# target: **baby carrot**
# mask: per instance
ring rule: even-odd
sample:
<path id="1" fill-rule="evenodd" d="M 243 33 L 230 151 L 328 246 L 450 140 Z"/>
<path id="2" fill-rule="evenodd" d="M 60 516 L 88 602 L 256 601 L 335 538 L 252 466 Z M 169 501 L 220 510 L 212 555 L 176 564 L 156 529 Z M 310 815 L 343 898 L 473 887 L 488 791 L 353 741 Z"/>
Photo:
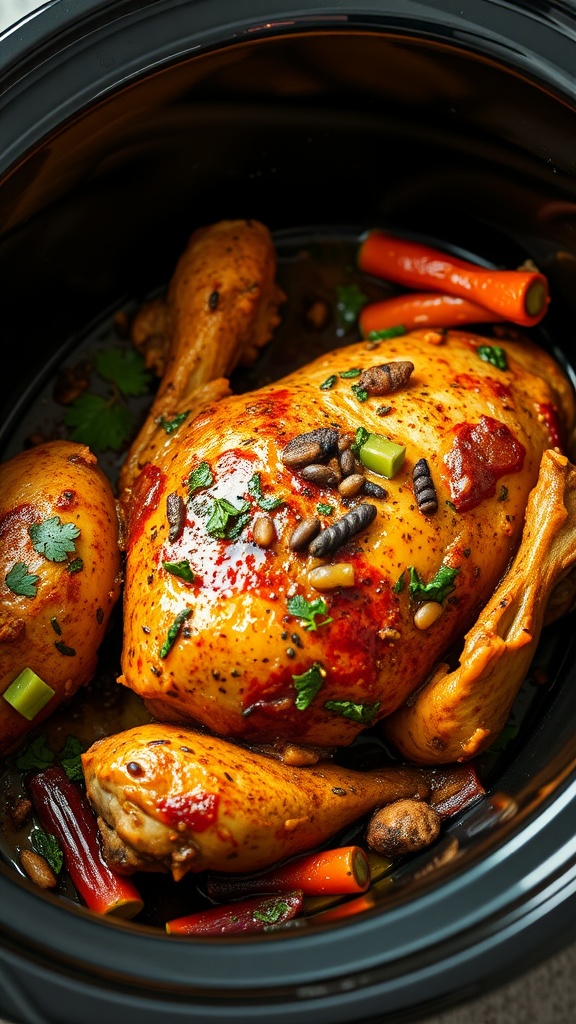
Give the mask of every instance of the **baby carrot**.
<path id="1" fill-rule="evenodd" d="M 422 328 L 450 328 L 472 323 L 493 323 L 502 319 L 491 310 L 458 296 L 429 292 L 412 292 L 365 305 L 359 315 L 358 323 L 362 337 L 368 338 L 371 333 L 384 330 L 401 325 L 407 330 Z"/>
<path id="2" fill-rule="evenodd" d="M 357 260 L 359 268 L 365 272 L 410 288 L 441 291 L 466 299 L 492 310 L 499 318 L 524 326 L 532 326 L 539 322 L 545 314 L 549 301 L 547 277 L 536 271 L 486 269 L 466 261 L 460 260 L 427 245 L 393 236 L 375 229 L 368 232 L 359 246 Z"/>
<path id="3" fill-rule="evenodd" d="M 234 902 L 224 906 L 218 906 L 167 921 L 165 927 L 168 934 L 187 934 L 201 936 L 244 934 L 262 932 L 278 926 L 291 919 L 301 912 L 303 905 L 303 898 L 301 890 L 280 895 L 260 897 Z"/>
<path id="4" fill-rule="evenodd" d="M 257 893 L 279 893 L 297 889 L 301 890 L 306 897 L 330 894 L 341 895 L 366 891 L 370 884 L 370 865 L 367 855 L 361 847 L 353 845 L 304 855 L 261 873 L 250 875 L 211 875 L 207 877 L 206 889 L 208 896 L 215 900 L 226 900 Z"/>

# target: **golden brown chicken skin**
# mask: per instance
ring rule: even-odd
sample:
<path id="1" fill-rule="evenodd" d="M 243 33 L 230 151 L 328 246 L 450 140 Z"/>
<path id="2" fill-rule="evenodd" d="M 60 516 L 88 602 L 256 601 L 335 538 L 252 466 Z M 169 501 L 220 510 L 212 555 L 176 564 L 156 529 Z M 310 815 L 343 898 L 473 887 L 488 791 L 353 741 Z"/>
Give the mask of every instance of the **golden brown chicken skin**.
<path id="1" fill-rule="evenodd" d="M 537 480 L 543 451 L 561 445 L 575 418 L 571 388 L 553 360 L 529 342 L 499 341 L 507 368 L 486 361 L 479 351 L 487 340 L 466 332 L 415 332 L 379 345 L 363 342 L 336 351 L 252 394 L 226 397 L 179 427 L 144 468 L 131 489 L 124 610 L 125 638 L 120 681 L 140 694 L 159 719 L 202 722 L 216 733 L 250 741 L 290 740 L 327 746 L 349 744 L 360 730 L 390 715 L 418 688 L 451 645 L 462 638 L 506 571 L 520 541 L 528 497 Z M 343 495 L 337 486 L 304 478 L 301 467 L 286 464 L 285 447 L 299 435 L 327 427 L 340 450 L 354 440 L 359 427 L 405 446 L 405 461 L 391 480 L 366 470 L 365 478 L 385 488 L 386 496 Z M 325 529 L 361 505 L 372 506 L 364 527 L 333 551 L 318 557 L 290 545 L 294 531 L 302 521 L 317 517 Z M 360 394 L 354 371 L 410 361 L 414 370 L 400 388 L 386 395 Z M 418 508 L 412 471 L 425 457 L 437 495 L 437 511 L 425 513 Z M 259 544 L 258 518 L 271 520 L 274 532 Z M 308 602 L 309 615 L 289 610 L 295 596 Z M 318 565 L 332 566 L 327 583 L 318 579 Z M 431 603 L 437 619 L 421 611 Z"/>
<path id="2" fill-rule="evenodd" d="M 118 520 L 113 490 L 91 451 L 83 445 L 65 441 L 51 441 L 16 455 L 0 465 L 0 695 L 0 751 L 6 752 L 93 677 L 97 663 L 97 652 L 105 636 L 111 612 L 120 594 L 121 573 Z M 15 680 L 28 668 L 54 692 L 33 717 L 29 719 L 6 699 Z"/>

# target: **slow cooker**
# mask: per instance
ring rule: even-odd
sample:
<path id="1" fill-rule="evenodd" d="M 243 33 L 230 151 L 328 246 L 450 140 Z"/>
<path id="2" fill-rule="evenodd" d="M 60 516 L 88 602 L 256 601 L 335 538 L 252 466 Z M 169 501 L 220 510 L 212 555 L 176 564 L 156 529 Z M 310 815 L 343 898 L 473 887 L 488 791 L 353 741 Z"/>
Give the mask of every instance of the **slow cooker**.
<path id="1" fill-rule="evenodd" d="M 576 354 L 572 325 L 576 307 L 576 16 L 572 3 L 429 0 L 314 0 L 53 0 L 7 32 L 0 42 L 1 145 L 0 176 L 3 373 L 0 380 L 3 453 L 9 453 L 25 416 L 62 360 L 111 310 L 164 284 L 192 227 L 227 217 L 253 217 L 265 222 L 279 240 L 329 231 L 344 235 L 377 225 L 437 240 L 488 264 L 515 266 L 530 258 L 548 275 L 552 297 L 544 340 L 570 373 Z M 522 727 L 488 774 L 487 794 L 451 822 L 438 848 L 421 855 L 373 911 L 328 925 L 231 941 L 170 938 L 148 925 L 98 918 L 77 904 L 37 890 L 5 857 L 0 867 L 0 1014 L 21 1024 L 41 1024 L 266 1021 L 292 1024 L 411 1020 L 452 1005 L 510 978 L 574 939 L 576 912 L 576 678 L 573 615 L 546 634 L 542 647 L 548 679 L 545 688 L 531 683 L 514 711 Z"/>

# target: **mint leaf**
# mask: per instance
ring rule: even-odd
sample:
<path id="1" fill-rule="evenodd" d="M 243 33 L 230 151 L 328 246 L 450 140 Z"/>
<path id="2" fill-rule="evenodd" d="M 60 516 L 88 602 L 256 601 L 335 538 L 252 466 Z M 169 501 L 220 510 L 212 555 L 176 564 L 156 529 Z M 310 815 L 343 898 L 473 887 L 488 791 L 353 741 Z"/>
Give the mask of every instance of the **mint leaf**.
<path id="1" fill-rule="evenodd" d="M 295 702 L 296 707 L 300 710 L 305 710 L 316 696 L 323 685 L 323 680 L 326 673 L 321 663 L 315 662 L 306 672 L 300 675 L 293 675 L 292 677 L 297 694 Z"/>
<path id="2" fill-rule="evenodd" d="M 55 836 L 42 830 L 38 829 L 33 832 L 30 840 L 32 846 L 36 853 L 43 857 L 48 863 L 56 875 L 60 874 L 64 861 L 63 853 Z"/>
<path id="3" fill-rule="evenodd" d="M 409 589 L 410 596 L 419 600 L 425 599 L 442 603 L 447 596 L 455 589 L 454 581 L 459 571 L 459 568 L 452 568 L 446 565 L 442 565 L 432 580 L 427 583 L 422 581 L 417 571 L 413 566 L 409 567 L 410 578 Z"/>
<path id="4" fill-rule="evenodd" d="M 370 704 L 355 703 L 350 701 L 342 700 L 332 700 L 325 702 L 324 707 L 328 710 L 334 713 L 350 719 L 355 722 L 364 725 L 370 724 L 373 720 L 381 703 L 380 701 Z"/>
<path id="5" fill-rule="evenodd" d="M 116 400 L 87 392 L 81 395 L 70 404 L 65 413 L 64 422 L 71 430 L 71 439 L 100 451 L 111 450 L 120 451 L 130 437 L 134 426 L 134 417 L 129 409 Z"/>
<path id="6" fill-rule="evenodd" d="M 210 486 L 214 480 L 210 467 L 207 462 L 203 461 L 198 466 L 190 475 L 188 481 L 188 489 L 190 496 L 196 491 Z"/>
<path id="7" fill-rule="evenodd" d="M 333 621 L 332 617 L 327 617 L 321 622 L 317 623 L 316 618 L 321 615 L 327 616 L 327 605 L 323 598 L 318 598 L 311 602 L 307 601 L 302 595 L 296 595 L 287 601 L 287 607 L 290 614 L 302 620 L 305 624 L 305 628 L 309 631 L 316 631 L 319 626 L 326 625 Z"/>
<path id="8" fill-rule="evenodd" d="M 263 496 L 260 477 L 260 473 L 255 473 L 248 482 L 247 487 L 248 491 L 255 499 L 260 508 L 266 511 L 272 511 L 284 503 L 284 499 L 280 497 Z"/>
<path id="9" fill-rule="evenodd" d="M 73 523 L 63 524 L 58 516 L 53 516 L 40 523 L 31 525 L 28 530 L 34 548 L 38 553 L 42 554 L 49 560 L 55 562 L 61 562 L 66 560 L 69 553 L 75 551 L 75 541 L 80 534 L 80 529 Z"/>
<path id="10" fill-rule="evenodd" d="M 96 353 L 93 358 L 94 366 L 98 374 L 105 380 L 117 386 L 123 395 L 138 396 L 146 393 L 152 378 L 151 374 L 146 370 L 144 360 L 140 354 L 133 349 L 112 348 Z"/>
<path id="11" fill-rule="evenodd" d="M 30 574 L 25 563 L 17 561 L 5 577 L 5 582 L 9 589 L 16 595 L 34 598 L 37 594 L 37 584 L 40 576 L 34 574 Z"/>
<path id="12" fill-rule="evenodd" d="M 52 765 L 55 760 L 55 755 L 47 745 L 46 740 L 44 736 L 38 736 L 28 744 L 22 752 L 16 759 L 16 766 L 20 771 L 42 770 Z"/>

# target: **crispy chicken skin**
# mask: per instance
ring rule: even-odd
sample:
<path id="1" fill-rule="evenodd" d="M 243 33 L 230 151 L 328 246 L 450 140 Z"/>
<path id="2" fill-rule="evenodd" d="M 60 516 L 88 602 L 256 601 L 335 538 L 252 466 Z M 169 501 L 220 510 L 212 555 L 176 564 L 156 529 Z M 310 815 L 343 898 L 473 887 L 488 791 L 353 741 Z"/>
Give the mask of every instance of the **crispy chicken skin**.
<path id="1" fill-rule="evenodd" d="M 121 570 L 117 512 L 112 488 L 89 448 L 72 442 L 52 441 L 25 451 L 5 461 L 0 468 L 0 694 L 28 667 L 56 692 L 31 722 L 4 700 L 0 700 L 0 751 L 6 752 L 93 677 L 97 662 L 97 651 L 105 635 L 110 615 L 120 594 Z M 52 520 L 51 541 L 41 534 L 34 543 L 30 531 Z M 71 538 L 63 550 L 58 545 L 61 527 Z"/>
<path id="2" fill-rule="evenodd" d="M 448 649 L 465 635 L 504 574 L 519 546 L 529 494 L 536 483 L 544 450 L 559 445 L 575 420 L 572 390 L 555 362 L 529 341 L 498 341 L 506 355 L 507 369 L 499 369 L 479 356 L 486 339 L 461 330 L 443 334 L 417 331 L 378 346 L 364 342 L 334 351 L 278 382 L 248 395 L 230 395 L 187 421 L 159 447 L 130 490 L 124 613 L 125 640 L 120 681 L 140 694 L 158 719 L 205 723 L 214 733 L 250 741 L 290 740 L 327 746 L 349 744 L 363 727 L 389 717 L 422 684 Z M 333 428 L 342 439 L 362 427 L 405 446 L 407 457 L 391 481 L 367 472 L 368 478 L 385 486 L 386 498 L 343 498 L 338 491 L 303 479 L 300 472 L 282 463 L 281 450 L 297 435 L 323 427 Z M 319 515 L 325 527 L 362 503 L 376 506 L 374 521 L 339 549 L 320 559 L 292 550 L 288 541 L 301 520 Z M 405 386 L 391 394 L 361 400 L 342 371 L 410 360 L 415 368 Z M 425 590 L 414 593 L 411 580 L 427 584 L 448 567 L 453 588 L 439 597 L 443 613 L 425 629 L 417 628 L 414 611 L 427 599 Z M 426 516 L 418 508 L 411 475 L 417 460 L 427 458 L 438 498 L 438 512 Z M 320 592 L 311 585 L 310 571 L 320 563 L 352 566 L 354 583 Z M 215 537 L 213 514 L 221 512 L 223 499 L 236 509 L 248 506 L 237 536 Z M 274 540 L 264 549 L 254 541 L 254 524 L 261 512 L 262 497 L 283 499 L 268 515 L 274 522 Z M 315 618 L 315 630 L 288 611 L 288 600 L 298 594 L 310 603 L 322 596 L 328 610 Z M 188 562 L 195 577 L 188 582 L 169 570 L 177 563 Z M 182 511 L 176 532 L 167 510 L 170 502 Z M 197 489 L 192 474 L 202 466 L 210 472 Z M 240 520 L 224 516 L 223 532 Z M 319 504 L 333 506 L 332 516 L 317 511 Z M 334 376 L 333 387 L 321 386 Z"/>
<path id="3" fill-rule="evenodd" d="M 431 790 L 431 778 L 414 767 L 396 767 L 366 772 L 351 771 L 327 762 L 308 768 L 295 768 L 222 739 L 172 725 L 149 723 L 96 742 L 82 757 L 88 795 L 97 812 L 107 860 L 119 872 L 129 874 L 136 870 L 170 870 L 177 881 L 186 873 L 206 870 L 241 872 L 254 871 L 323 843 L 338 831 L 375 808 L 404 797 L 426 798 Z"/>

